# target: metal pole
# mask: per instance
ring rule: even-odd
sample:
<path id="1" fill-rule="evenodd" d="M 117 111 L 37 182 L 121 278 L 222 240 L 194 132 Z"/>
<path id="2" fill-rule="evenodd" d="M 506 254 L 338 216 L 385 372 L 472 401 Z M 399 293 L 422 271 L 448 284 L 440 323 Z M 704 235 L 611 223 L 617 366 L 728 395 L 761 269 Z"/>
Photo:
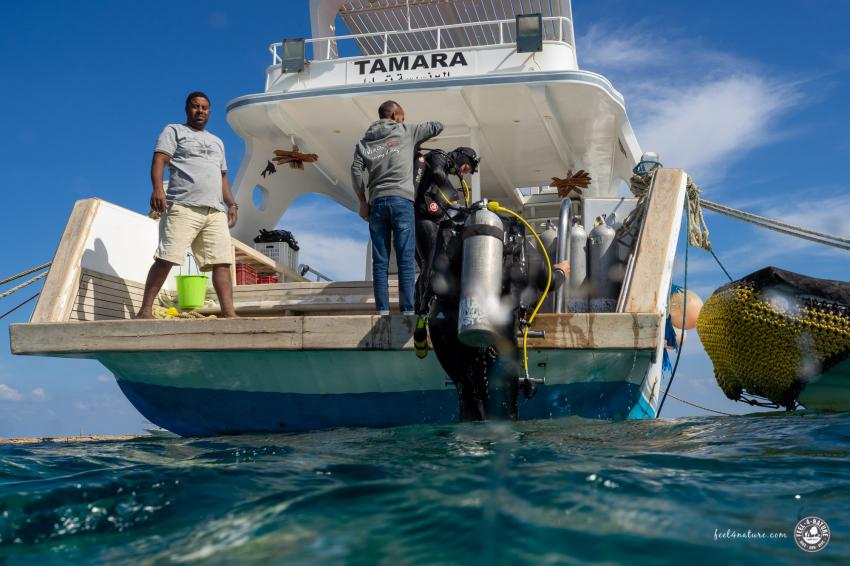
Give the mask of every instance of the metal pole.
<path id="1" fill-rule="evenodd" d="M 471 200 L 473 203 L 481 200 L 481 173 L 471 176 L 471 185 L 470 189 L 471 193 Z M 481 152 L 479 133 L 479 126 L 475 126 L 470 129 L 470 145 L 475 151 L 480 158 Z"/>
<path id="2" fill-rule="evenodd" d="M 563 198 L 561 202 L 559 217 L 558 232 L 558 237 L 555 263 L 559 263 L 565 260 L 569 260 L 571 219 L 571 200 L 568 198 Z M 566 305 L 569 298 L 569 280 L 566 280 L 559 288 L 556 292 L 555 309 L 556 313 L 566 312 Z"/>

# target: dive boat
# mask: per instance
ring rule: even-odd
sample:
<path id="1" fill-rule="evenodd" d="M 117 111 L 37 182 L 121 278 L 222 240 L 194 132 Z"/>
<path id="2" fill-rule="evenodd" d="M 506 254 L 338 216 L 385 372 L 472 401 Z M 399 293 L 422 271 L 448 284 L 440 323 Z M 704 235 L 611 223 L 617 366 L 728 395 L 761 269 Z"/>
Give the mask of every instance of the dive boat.
<path id="1" fill-rule="evenodd" d="M 283 283 L 234 286 L 234 299 L 240 319 L 133 320 L 157 238 L 157 221 L 97 199 L 79 200 L 73 209 L 30 322 L 10 326 L 13 353 L 96 359 L 112 372 L 126 397 L 150 422 L 181 435 L 206 435 L 366 426 L 378 427 L 459 420 L 459 393 L 435 354 L 416 359 L 412 337 L 416 320 L 397 314 L 376 316 L 370 281 L 307 281 L 296 267 L 260 254 L 250 242 L 260 228 L 275 228 L 288 207 L 304 193 L 322 194 L 357 214 L 358 203 L 349 174 L 353 148 L 387 98 L 400 102 L 408 122 L 439 120 L 446 128 L 426 148 L 472 147 L 481 157 L 480 173 L 471 178 L 471 201 L 484 211 L 494 201 L 515 212 L 539 232 L 550 231 L 553 259 L 570 259 L 574 274 L 535 317 L 527 339 L 527 376 L 535 385 L 527 396 L 513 389 L 514 417 L 532 419 L 572 416 L 605 419 L 654 418 L 658 406 L 668 297 L 688 178 L 682 170 L 656 168 L 646 198 L 637 200 L 626 189 L 642 154 L 627 115 L 623 97 L 604 76 L 578 69 L 570 0 L 542 2 L 310 0 L 312 38 L 271 44 L 264 92 L 236 98 L 227 105 L 227 122 L 245 140 L 246 150 L 234 183 L 241 219 L 232 234 L 235 261 L 262 273 L 283 275 Z M 573 170 L 589 171 L 593 180 L 580 196 L 563 197 L 549 183 Z M 268 167 L 277 149 L 317 154 L 318 160 L 298 168 Z M 635 219 L 631 238 L 623 243 L 610 237 L 629 218 Z M 534 235 L 525 231 L 522 245 L 541 256 Z M 176 269 L 165 285 L 165 295 L 174 293 Z M 522 358 L 521 339 L 516 339 L 515 356 Z M 214 315 L 214 304 L 199 312 Z M 349 33 L 335 34 L 340 22 Z M 391 300 L 398 287 L 391 281 Z"/>

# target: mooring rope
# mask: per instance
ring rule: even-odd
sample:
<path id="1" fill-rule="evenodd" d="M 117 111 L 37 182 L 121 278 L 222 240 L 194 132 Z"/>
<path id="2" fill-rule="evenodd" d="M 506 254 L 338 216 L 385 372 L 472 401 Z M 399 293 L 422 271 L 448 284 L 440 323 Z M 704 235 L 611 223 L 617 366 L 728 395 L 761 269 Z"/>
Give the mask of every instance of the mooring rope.
<path id="1" fill-rule="evenodd" d="M 686 187 L 687 212 L 689 225 L 688 232 L 688 243 L 692 246 L 708 251 L 712 249 L 709 239 L 709 231 L 704 219 L 702 209 L 701 188 L 688 177 Z M 629 234 L 636 238 L 638 228 L 642 222 L 645 214 L 647 198 L 656 169 L 644 174 L 634 174 L 630 180 L 630 191 L 638 200 L 632 213 L 628 215 L 618 233 L 621 240 Z"/>
<path id="2" fill-rule="evenodd" d="M 814 230 L 747 212 L 710 201 L 703 200 L 702 203 L 708 209 L 738 220 L 746 221 L 745 219 L 753 220 L 755 225 L 767 224 L 805 234 L 808 234 L 823 239 L 846 244 L 850 247 L 850 239 Z M 831 246 L 832 244 L 828 242 L 821 242 Z"/>
<path id="3" fill-rule="evenodd" d="M 688 241 L 690 245 L 713 253 L 709 237 L 709 231 L 703 216 L 703 208 L 722 214 L 728 217 L 783 234 L 848 251 L 850 251 L 850 239 L 755 214 L 701 198 L 701 188 L 688 176 L 686 187 L 686 197 L 688 201 L 690 227 L 688 231 Z M 631 231 L 641 222 L 645 212 L 645 203 L 654 171 L 646 174 L 634 174 L 630 180 L 630 190 L 638 200 L 637 206 L 624 223 L 619 232 L 621 236 Z"/>
<path id="4" fill-rule="evenodd" d="M 699 409 L 725 416 L 736 416 L 736 415 L 705 407 L 678 397 L 672 394 L 669 394 L 669 398 L 670 397 L 680 402 L 691 406 Z"/>
<path id="5" fill-rule="evenodd" d="M 50 266 L 52 262 L 48 262 L 39 266 L 29 269 L 10 277 L 0 280 L 0 285 L 4 284 L 40 270 Z"/>
<path id="6" fill-rule="evenodd" d="M 688 216 L 688 243 L 692 246 L 708 251 L 712 251 L 712 246 L 709 240 L 709 231 L 704 219 L 702 209 L 701 188 L 697 185 L 693 183 L 692 179 L 688 176 L 686 186 L 686 212 Z"/>
<path id="7" fill-rule="evenodd" d="M 0 319 L 4 318 L 24 305 L 28 303 L 40 295 L 40 293 L 37 293 L 32 296 L 17 305 L 11 309 L 0 315 Z"/>
<path id="8" fill-rule="evenodd" d="M 709 251 L 721 269 L 729 280 L 732 283 L 733 279 L 712 248 Z"/>
<path id="9" fill-rule="evenodd" d="M 27 286 L 47 276 L 49 272 L 44 272 L 2 293 L 0 293 L 0 300 Z"/>

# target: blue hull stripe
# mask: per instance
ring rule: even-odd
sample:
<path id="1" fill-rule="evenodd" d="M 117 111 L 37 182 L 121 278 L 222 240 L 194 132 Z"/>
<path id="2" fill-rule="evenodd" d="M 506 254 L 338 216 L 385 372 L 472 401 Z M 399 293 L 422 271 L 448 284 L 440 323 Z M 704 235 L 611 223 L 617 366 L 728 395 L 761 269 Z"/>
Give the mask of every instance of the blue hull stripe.
<path id="1" fill-rule="evenodd" d="M 161 386 L 119 379 L 119 386 L 134 406 L 151 422 L 183 436 L 199 436 L 261 432 L 289 432 L 341 427 L 382 427 L 441 422 L 452 422 L 458 420 L 458 402 L 456 392 L 452 387 L 443 390 L 348 394 L 302 394 L 234 391 Z M 625 382 L 591 382 L 552 386 L 541 386 L 533 399 L 519 401 L 520 419 L 540 419 L 574 416 L 599 419 L 624 419 L 630 416 L 630 411 L 642 401 L 638 385 Z"/>
<path id="2" fill-rule="evenodd" d="M 651 419 L 655 418 L 655 411 L 649 404 L 643 396 L 641 395 L 629 414 L 628 419 Z"/>
<path id="3" fill-rule="evenodd" d="M 358 85 L 344 85 L 288 92 L 274 91 L 240 97 L 229 102 L 226 109 L 228 113 L 244 106 L 294 99 L 357 94 L 371 94 L 384 91 L 392 92 L 414 90 L 424 91 L 464 86 L 547 83 L 560 82 L 585 83 L 602 89 L 624 109 L 624 100 L 622 95 L 603 77 L 582 71 L 557 71 L 541 73 L 526 73 L 506 75 L 487 75 L 459 78 L 432 79 L 425 81 L 396 82 L 383 84 L 373 83 Z"/>

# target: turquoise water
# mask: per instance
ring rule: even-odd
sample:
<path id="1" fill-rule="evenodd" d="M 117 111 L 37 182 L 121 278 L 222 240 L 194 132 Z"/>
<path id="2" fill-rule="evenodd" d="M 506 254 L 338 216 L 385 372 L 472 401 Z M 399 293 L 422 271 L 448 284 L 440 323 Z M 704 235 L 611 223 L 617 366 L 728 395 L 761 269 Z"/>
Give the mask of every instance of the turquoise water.
<path id="1" fill-rule="evenodd" d="M 569 564 L 713 563 L 838 563 L 850 556 L 850 415 L 751 416 L 614 423 L 573 419 L 514 423 L 419 426 L 380 430 L 348 429 L 303 434 L 185 439 L 160 439 L 61 445 L 0 446 L 0 563 L 152 563 Z M 797 549 L 791 533 L 797 521 L 810 514 L 823 518 L 833 530 L 830 545 L 814 556 Z M 783 532 L 787 538 L 742 538 Z"/>

